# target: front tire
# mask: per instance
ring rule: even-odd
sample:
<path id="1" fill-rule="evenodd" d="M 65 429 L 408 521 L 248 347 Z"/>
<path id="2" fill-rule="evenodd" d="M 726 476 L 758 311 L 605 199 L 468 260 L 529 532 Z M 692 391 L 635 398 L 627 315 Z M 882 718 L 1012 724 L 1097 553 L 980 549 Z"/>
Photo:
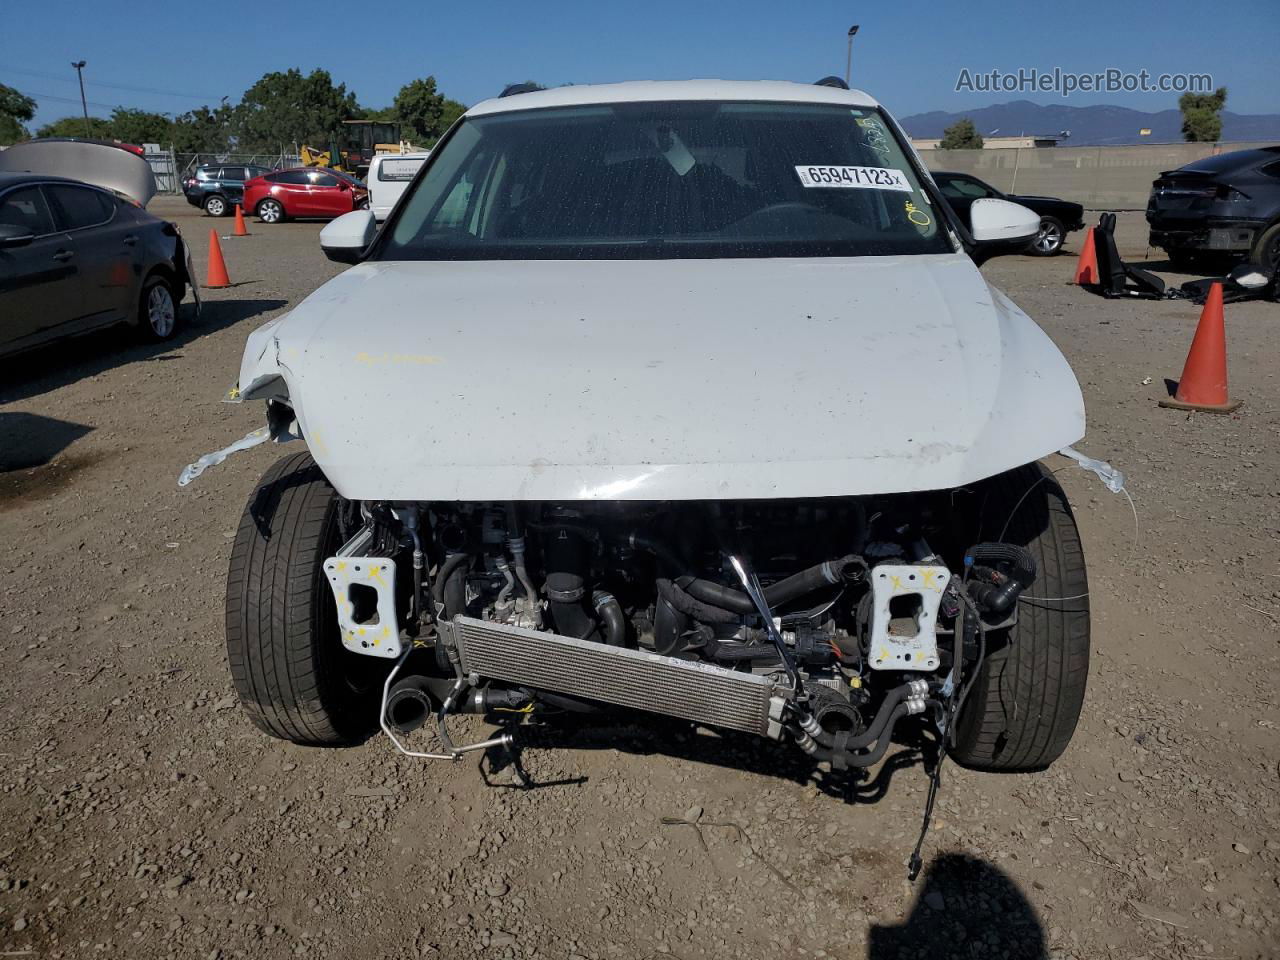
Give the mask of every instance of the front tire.
<path id="1" fill-rule="evenodd" d="M 145 281 L 141 292 L 138 315 L 138 327 L 144 339 L 156 342 L 170 339 L 178 328 L 178 301 L 171 283 L 162 275 L 154 274 Z"/>
<path id="2" fill-rule="evenodd" d="M 281 222 L 285 219 L 285 210 L 280 202 L 270 197 L 259 202 L 256 213 L 263 223 L 273 224 Z"/>
<path id="3" fill-rule="evenodd" d="M 386 666 L 348 651 L 341 644 L 334 599 L 323 573 L 322 564 L 344 541 L 342 502 L 308 452 L 301 452 L 281 459 L 265 473 L 245 507 L 232 549 L 226 598 L 226 635 L 229 663 L 235 690 L 251 721 L 266 734 L 303 745 L 337 745 L 359 740 L 376 729 L 381 684 Z"/>
<path id="4" fill-rule="evenodd" d="M 1062 222 L 1053 217 L 1046 216 L 1041 219 L 1040 227 L 1036 238 L 1032 241 L 1030 252 L 1036 256 L 1054 256 L 1061 252 L 1066 236 L 1066 231 Z"/>
<path id="5" fill-rule="evenodd" d="M 1075 730 L 1083 703 L 1088 672 L 1090 637 L 1089 590 L 1080 536 L 1064 491 L 1045 468 L 1035 463 L 996 477 L 985 484 L 982 513 L 995 534 L 1008 522 L 1002 541 L 1027 547 L 1037 562 L 1038 577 L 1017 606 L 1017 624 L 1009 631 L 988 631 L 987 655 L 959 715 L 952 755 L 965 766 L 986 771 L 1032 771 L 1046 768 L 1063 753 Z"/>
<path id="6" fill-rule="evenodd" d="M 207 214 L 213 217 L 223 217 L 227 215 L 229 208 L 226 200 L 222 196 L 216 195 L 212 195 L 205 199 L 204 208 Z"/>

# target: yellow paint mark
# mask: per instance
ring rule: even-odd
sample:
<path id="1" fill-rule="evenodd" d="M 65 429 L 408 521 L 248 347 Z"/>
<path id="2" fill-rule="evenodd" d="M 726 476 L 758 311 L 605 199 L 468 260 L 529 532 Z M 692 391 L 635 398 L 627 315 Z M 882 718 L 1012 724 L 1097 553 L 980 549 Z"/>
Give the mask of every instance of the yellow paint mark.
<path id="1" fill-rule="evenodd" d="M 924 569 L 921 574 L 924 587 L 932 589 L 936 591 L 941 589 L 941 585 L 934 582 L 939 573 L 935 570 Z"/>
<path id="2" fill-rule="evenodd" d="M 317 430 L 311 430 L 310 435 L 307 439 L 308 444 L 313 451 L 321 457 L 328 457 L 328 452 L 327 447 L 323 439 L 321 432 Z"/>
<path id="3" fill-rule="evenodd" d="M 909 199 L 905 201 L 905 211 L 910 222 L 920 227 L 926 227 L 930 226 L 932 222 L 927 213 L 916 207 L 912 201 Z"/>
<path id="4" fill-rule="evenodd" d="M 364 636 L 365 632 L 365 628 L 361 627 L 357 629 L 357 635 L 362 636 Z"/>
<path id="5" fill-rule="evenodd" d="M 346 567 L 346 561 L 338 561 L 336 570 L 340 572 L 345 571 Z"/>
<path id="6" fill-rule="evenodd" d="M 374 566 L 369 566 L 368 579 L 373 580 L 385 587 L 387 586 L 379 572 L 381 568 Z"/>
<path id="7" fill-rule="evenodd" d="M 419 638 L 415 638 L 412 642 L 413 649 L 424 649 L 428 646 L 425 640 Z"/>
<path id="8" fill-rule="evenodd" d="M 903 586 L 899 575 L 890 575 L 892 590 L 899 591 L 903 590 Z"/>
<path id="9" fill-rule="evenodd" d="M 389 625 L 384 625 L 383 627 L 382 634 L 384 637 L 389 635 L 390 631 L 389 629 Z"/>

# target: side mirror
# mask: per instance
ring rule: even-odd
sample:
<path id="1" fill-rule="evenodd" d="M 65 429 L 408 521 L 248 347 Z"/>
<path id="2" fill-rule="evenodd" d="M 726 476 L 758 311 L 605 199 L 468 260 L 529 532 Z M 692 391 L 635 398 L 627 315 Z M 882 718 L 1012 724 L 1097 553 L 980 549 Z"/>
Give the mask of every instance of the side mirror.
<path id="1" fill-rule="evenodd" d="M 1040 216 L 1028 208 L 1004 199 L 982 198 L 974 201 L 970 209 L 970 231 L 976 246 L 973 259 L 979 264 L 995 256 L 1019 252 L 1038 234 L 1040 223 Z"/>
<path id="2" fill-rule="evenodd" d="M 35 238 L 28 227 L 15 224 L 0 224 L 0 248 L 15 247 L 28 244 Z"/>
<path id="3" fill-rule="evenodd" d="M 320 241 L 322 250 L 328 259 L 336 262 L 352 264 L 359 262 L 362 254 L 376 236 L 377 228 L 373 213 L 365 208 L 347 213 L 337 218 L 323 228 L 320 235 Z"/>

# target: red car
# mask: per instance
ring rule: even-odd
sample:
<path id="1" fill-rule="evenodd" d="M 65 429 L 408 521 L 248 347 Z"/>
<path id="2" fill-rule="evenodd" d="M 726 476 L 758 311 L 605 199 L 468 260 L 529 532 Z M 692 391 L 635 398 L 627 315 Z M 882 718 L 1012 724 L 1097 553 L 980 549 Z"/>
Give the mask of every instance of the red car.
<path id="1" fill-rule="evenodd" d="M 244 182 L 244 211 L 255 214 L 265 223 L 277 223 L 287 218 L 314 218 L 331 219 L 367 205 L 367 189 L 363 183 L 345 174 L 328 169 L 310 168 L 297 168 L 271 172 Z"/>

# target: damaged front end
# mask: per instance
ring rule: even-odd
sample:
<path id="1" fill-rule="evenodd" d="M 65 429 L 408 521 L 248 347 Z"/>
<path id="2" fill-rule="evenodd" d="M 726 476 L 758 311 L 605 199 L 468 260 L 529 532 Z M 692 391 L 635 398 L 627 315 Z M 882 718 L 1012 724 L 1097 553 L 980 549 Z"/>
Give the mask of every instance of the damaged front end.
<path id="1" fill-rule="evenodd" d="M 948 727 L 964 680 L 980 667 L 983 634 L 1016 626 L 1018 597 L 1036 578 L 1036 561 L 1023 546 L 959 543 L 941 521 L 954 517 L 956 492 L 935 497 L 587 505 L 564 503 L 364 503 L 360 531 L 323 564 L 347 651 L 397 662 L 386 682 L 380 721 L 403 751 L 402 737 L 436 714 L 446 756 L 456 756 L 443 720 L 451 712 L 554 708 L 589 713 L 615 707 L 665 715 L 712 727 L 788 741 L 837 769 L 871 766 L 884 755 L 900 719 L 930 711 L 939 731 Z"/>

